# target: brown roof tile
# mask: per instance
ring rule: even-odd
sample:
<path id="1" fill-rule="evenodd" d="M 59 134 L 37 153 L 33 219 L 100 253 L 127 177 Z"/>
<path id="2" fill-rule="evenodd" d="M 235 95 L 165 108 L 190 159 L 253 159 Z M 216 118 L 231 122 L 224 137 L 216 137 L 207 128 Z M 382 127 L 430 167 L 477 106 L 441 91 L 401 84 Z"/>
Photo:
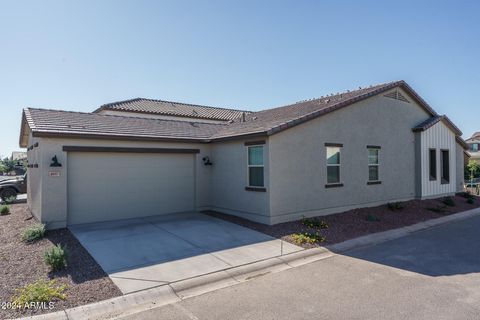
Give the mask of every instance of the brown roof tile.
<path id="1" fill-rule="evenodd" d="M 220 120 L 225 121 L 232 120 L 240 117 L 242 113 L 247 111 L 223 108 L 213 107 L 183 103 L 151 99 L 138 98 L 134 99 L 116 102 L 103 105 L 93 112 L 97 113 L 103 110 L 110 110 L 130 112 L 176 116 L 183 117 L 190 117 L 202 119 Z"/>
<path id="2" fill-rule="evenodd" d="M 124 116 L 113 116 L 94 113 L 84 113 L 36 109 L 24 109 L 24 120 L 35 134 L 66 135 L 84 135 L 118 137 L 129 137 L 151 139 L 181 139 L 207 142 L 249 135 L 270 135 L 376 95 L 397 87 L 403 88 L 409 95 L 413 99 L 433 117 L 420 126 L 424 127 L 430 125 L 435 121 L 445 120 L 451 126 L 452 130 L 460 132 L 447 117 L 438 115 L 410 86 L 403 81 L 397 81 L 300 102 L 285 106 L 247 114 L 243 122 L 242 111 L 183 104 L 175 106 L 169 105 L 175 103 L 157 100 L 136 99 L 124 102 L 110 104 L 108 108 L 126 108 L 130 110 L 142 110 L 146 112 L 154 113 L 161 109 L 167 114 L 169 108 L 177 108 L 170 114 L 175 115 L 193 116 L 188 113 L 195 109 L 199 116 L 206 117 L 231 120 L 222 124 L 210 124 L 206 123 L 171 120 L 150 119 Z M 25 131 L 22 124 L 21 137 L 25 137 Z"/>
<path id="3" fill-rule="evenodd" d="M 56 134 L 69 135 L 86 135 L 148 138 L 169 138 L 202 140 L 206 139 L 219 130 L 224 124 L 217 124 L 167 120 L 107 115 L 103 115 L 99 114 L 28 108 L 24 110 L 25 119 L 34 134 L 39 135 L 52 135 Z"/>

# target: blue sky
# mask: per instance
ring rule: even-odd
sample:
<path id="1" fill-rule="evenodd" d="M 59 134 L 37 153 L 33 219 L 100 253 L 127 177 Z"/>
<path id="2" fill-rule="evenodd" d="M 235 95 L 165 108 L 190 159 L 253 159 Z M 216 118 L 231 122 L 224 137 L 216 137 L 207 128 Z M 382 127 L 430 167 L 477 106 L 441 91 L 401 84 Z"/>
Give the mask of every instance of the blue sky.
<path id="1" fill-rule="evenodd" d="M 405 80 L 440 113 L 445 113 L 462 129 L 465 138 L 480 129 L 478 95 L 480 80 L 480 1 L 186 1 L 0 1 L 0 155 L 8 155 L 17 148 L 22 107 L 33 107 L 85 111 L 91 111 L 103 103 L 138 97 L 154 98 L 218 106 L 235 107 L 256 110 L 354 88 L 401 79 Z"/>

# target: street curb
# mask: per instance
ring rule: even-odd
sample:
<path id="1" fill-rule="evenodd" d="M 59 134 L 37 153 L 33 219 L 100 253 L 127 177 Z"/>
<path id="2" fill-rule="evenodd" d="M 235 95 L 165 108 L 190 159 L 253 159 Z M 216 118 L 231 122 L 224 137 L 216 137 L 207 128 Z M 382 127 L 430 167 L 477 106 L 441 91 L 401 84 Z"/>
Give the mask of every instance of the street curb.
<path id="1" fill-rule="evenodd" d="M 336 244 L 326 246 L 324 247 L 335 253 L 341 253 L 352 249 L 376 244 L 403 237 L 413 233 L 427 229 L 445 224 L 449 222 L 462 220 L 480 215 L 480 208 L 474 208 L 476 209 L 469 210 L 439 218 L 429 220 L 408 226 L 367 235 L 352 239 Z"/>
<path id="2" fill-rule="evenodd" d="M 353 249 L 372 245 L 403 237 L 415 232 L 442 225 L 449 222 L 466 219 L 480 214 L 480 208 L 470 210 L 400 228 L 372 234 L 356 238 L 332 245 L 304 250 L 220 271 L 168 284 L 153 288 L 132 293 L 102 301 L 52 313 L 24 318 L 32 320 L 60 320 L 93 319 L 118 319 L 136 313 L 176 302 L 216 290 L 254 279 L 270 273 L 275 273 L 332 257 L 339 253 Z"/>

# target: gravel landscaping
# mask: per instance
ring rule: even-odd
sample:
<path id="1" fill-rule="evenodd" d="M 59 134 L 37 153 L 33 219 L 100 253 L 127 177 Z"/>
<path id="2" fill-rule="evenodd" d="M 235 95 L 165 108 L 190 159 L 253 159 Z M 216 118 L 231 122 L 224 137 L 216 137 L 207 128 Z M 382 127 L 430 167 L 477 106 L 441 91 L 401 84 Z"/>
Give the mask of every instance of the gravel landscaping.
<path id="1" fill-rule="evenodd" d="M 22 231 L 28 226 L 33 226 L 37 221 L 31 215 L 26 204 L 13 204 L 9 215 L 0 216 L 0 300 L 1 306 L 10 301 L 16 289 L 41 279 L 49 280 L 54 278 L 58 285 L 67 285 L 65 292 L 66 300 L 56 299 L 53 310 L 36 310 L 32 309 L 20 310 L 5 310 L 0 307 L 0 319 L 12 318 L 57 311 L 122 295 L 120 291 L 103 271 L 95 261 L 67 229 L 48 231 L 43 239 L 30 243 L 26 243 L 21 240 Z M 44 251 L 51 248 L 57 244 L 61 244 L 66 246 L 68 250 L 68 266 L 63 270 L 52 273 L 43 260 Z"/>
<path id="2" fill-rule="evenodd" d="M 300 245 L 305 248 L 337 243 L 368 234 L 384 231 L 414 224 L 420 222 L 480 207 L 480 197 L 474 197 L 474 204 L 467 203 L 467 199 L 458 195 L 453 198 L 455 206 L 448 206 L 444 204 L 444 198 L 424 200 L 414 200 L 401 203 L 398 209 L 390 208 L 386 205 L 374 207 L 357 209 L 335 214 L 319 217 L 305 221 L 299 220 L 291 222 L 277 224 L 271 226 L 254 222 L 241 218 L 212 211 L 205 212 L 209 215 L 229 221 L 295 244 Z M 316 236 L 321 242 L 311 243 L 307 242 L 300 244 L 293 239 L 299 239 L 298 235 L 305 233 Z M 312 221 L 327 223 L 328 228 L 305 226 Z"/>

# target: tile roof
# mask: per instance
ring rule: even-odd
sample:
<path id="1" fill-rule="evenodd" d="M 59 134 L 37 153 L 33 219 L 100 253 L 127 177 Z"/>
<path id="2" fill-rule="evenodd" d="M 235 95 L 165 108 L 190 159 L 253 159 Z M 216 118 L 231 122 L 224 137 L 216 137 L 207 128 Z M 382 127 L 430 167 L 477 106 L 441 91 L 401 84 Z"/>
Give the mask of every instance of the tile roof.
<path id="1" fill-rule="evenodd" d="M 225 121 L 232 120 L 241 117 L 242 112 L 248 112 L 248 111 L 214 107 L 213 107 L 183 103 L 151 99 L 137 98 L 134 99 L 116 102 L 103 105 L 93 112 L 97 113 L 103 110 L 109 110 L 141 113 L 165 115 L 184 117 L 190 117 L 202 119 L 220 120 Z"/>
<path id="2" fill-rule="evenodd" d="M 403 81 L 397 81 L 359 89 L 323 97 L 316 99 L 308 100 L 281 107 L 251 113 L 246 117 L 246 121 L 242 123 L 241 119 L 237 119 L 231 124 L 212 136 L 213 139 L 217 139 L 247 134 L 262 133 L 269 135 L 283 130 L 328 113 L 399 86 L 403 87 L 429 113 L 433 116 L 437 115 L 433 109 L 407 84 Z"/>
<path id="3" fill-rule="evenodd" d="M 24 110 L 24 119 L 28 124 L 33 133 L 39 136 L 43 136 L 59 134 L 64 135 L 87 135 L 115 137 L 130 137 L 158 139 L 165 138 L 170 138 L 194 140 L 201 140 L 206 139 L 219 130 L 224 124 L 200 123 L 196 122 L 178 121 L 109 115 L 103 115 L 99 114 L 29 108 Z"/>
<path id="4" fill-rule="evenodd" d="M 171 139 L 190 140 L 206 142 L 233 138 L 241 136 L 270 135 L 347 106 L 397 87 L 403 88 L 405 92 L 430 114 L 431 118 L 419 126 L 424 127 L 431 126 L 433 122 L 443 120 L 456 132 L 461 133 L 455 125 L 445 116 L 440 116 L 407 84 L 403 81 L 396 81 L 310 100 L 302 101 L 294 104 L 247 114 L 243 121 L 240 110 L 231 110 L 232 114 L 221 116 L 225 119 L 235 113 L 241 117 L 219 124 L 171 120 L 151 119 L 135 117 L 106 115 L 95 113 L 85 113 L 36 109 L 24 109 L 24 121 L 36 135 L 83 135 L 117 137 L 130 137 L 136 139 Z M 22 123 L 21 141 L 25 141 L 26 131 Z M 142 103 L 135 99 L 129 103 Z M 194 106 L 200 108 L 211 108 L 200 106 Z M 215 112 L 222 110 L 213 108 Z M 199 114 L 201 109 L 195 109 Z"/>
<path id="5" fill-rule="evenodd" d="M 438 115 L 430 118 L 419 124 L 413 128 L 414 133 L 415 132 L 424 131 L 441 121 L 442 121 L 457 135 L 461 136 L 463 134 L 462 133 L 458 127 L 456 127 L 454 123 L 445 115 Z"/>

